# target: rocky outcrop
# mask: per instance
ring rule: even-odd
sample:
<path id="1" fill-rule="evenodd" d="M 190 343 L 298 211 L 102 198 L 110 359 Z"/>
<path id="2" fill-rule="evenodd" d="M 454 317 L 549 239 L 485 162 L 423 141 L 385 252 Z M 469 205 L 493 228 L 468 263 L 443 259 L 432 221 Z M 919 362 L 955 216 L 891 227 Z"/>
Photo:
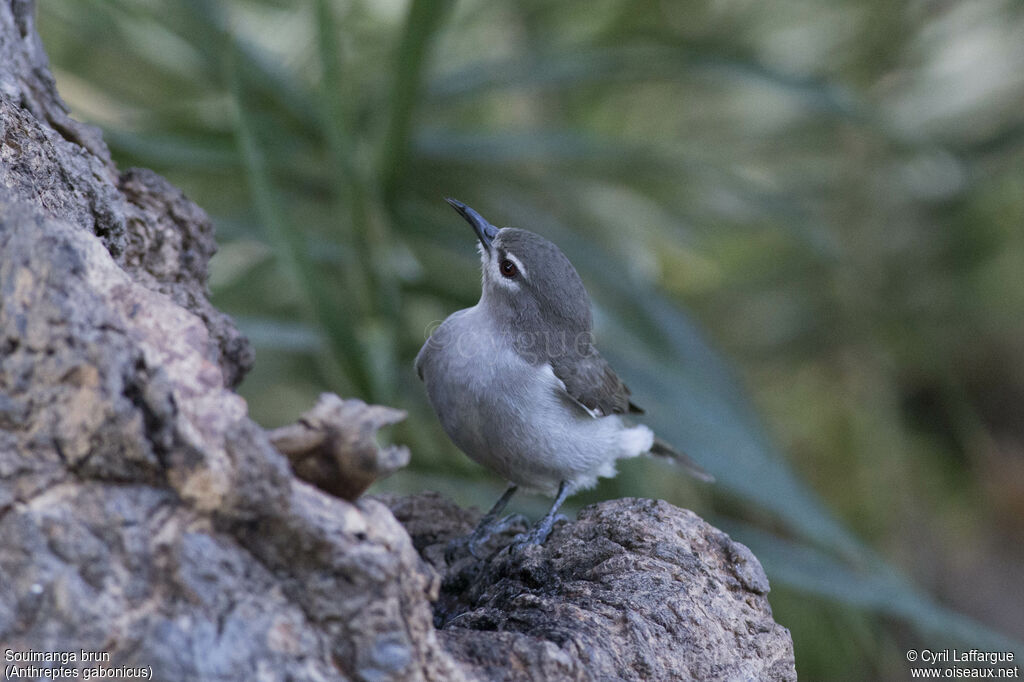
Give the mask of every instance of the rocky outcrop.
<path id="1" fill-rule="evenodd" d="M 493 539 L 489 557 L 480 561 L 464 552 L 448 564 L 445 559 L 447 543 L 470 530 L 475 519 L 436 493 L 416 496 L 381 498 L 405 525 L 421 555 L 444 577 L 434 615 L 444 647 L 472 672 L 487 680 L 553 679 L 594 680 L 795 680 L 792 644 L 788 630 L 774 622 L 767 599 L 768 581 L 757 559 L 747 549 L 693 514 L 662 501 L 639 499 L 612 500 L 584 508 L 575 522 L 559 524 L 545 545 L 508 549 L 516 527 Z"/>

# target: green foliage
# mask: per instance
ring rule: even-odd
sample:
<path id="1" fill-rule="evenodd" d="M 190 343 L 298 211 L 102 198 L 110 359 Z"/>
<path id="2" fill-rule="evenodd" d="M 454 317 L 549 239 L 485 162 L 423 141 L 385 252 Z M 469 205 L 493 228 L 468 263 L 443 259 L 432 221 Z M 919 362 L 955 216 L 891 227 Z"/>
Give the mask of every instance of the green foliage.
<path id="1" fill-rule="evenodd" d="M 960 362 L 975 347 L 1001 358 L 1024 334 L 1022 109 L 1024 56 L 1013 41 L 1024 25 L 1021 9 L 1009 2 L 931 10 L 877 2 L 787 3 L 537 2 L 507 3 L 412 1 L 408 4 L 354 2 L 46 0 L 40 20 L 62 91 L 80 116 L 100 123 L 119 162 L 160 169 L 214 215 L 223 247 L 212 272 L 215 302 L 233 315 L 258 346 L 258 367 L 243 388 L 254 416 L 268 426 L 289 421 L 323 389 L 404 407 L 411 416 L 392 436 L 413 446 L 413 466 L 386 484 L 395 489 L 437 488 L 484 507 L 500 486 L 454 450 L 438 428 L 410 364 L 431 325 L 476 300 L 479 276 L 472 235 L 440 198 L 452 194 L 497 223 L 526 226 L 556 241 L 577 266 L 595 301 L 598 343 L 647 409 L 650 424 L 705 465 L 720 481 L 710 492 L 663 474 L 656 464 L 632 464 L 584 501 L 617 494 L 656 495 L 698 507 L 751 544 L 785 594 L 814 594 L 838 631 L 863 632 L 865 611 L 914 625 L 921 638 L 943 633 L 972 647 L 1011 647 L 1008 639 L 935 602 L 864 543 L 898 537 L 899 515 L 937 513 L 954 494 L 960 511 L 979 505 L 977 491 L 941 478 L 933 453 L 967 451 L 991 426 L 977 392 L 1024 386 L 1021 358 L 1011 352 L 1005 372 L 973 392 Z M 901 654 L 892 640 L 861 636 L 843 644 L 830 664 L 802 648 L 821 646 L 817 621 L 802 608 L 790 608 L 801 671 L 820 677 L 903 668 L 856 665 L 857 658 Z M 925 414 L 929 436 L 907 421 L 906 404 L 916 385 L 934 391 L 950 419 Z M 980 48 L 979 71 L 958 72 L 948 42 Z M 928 503 L 899 492 L 919 481 L 916 466 L 941 479 Z M 742 381 L 722 358 L 722 350 L 739 361 Z M 684 307 L 716 338 L 714 349 Z"/>

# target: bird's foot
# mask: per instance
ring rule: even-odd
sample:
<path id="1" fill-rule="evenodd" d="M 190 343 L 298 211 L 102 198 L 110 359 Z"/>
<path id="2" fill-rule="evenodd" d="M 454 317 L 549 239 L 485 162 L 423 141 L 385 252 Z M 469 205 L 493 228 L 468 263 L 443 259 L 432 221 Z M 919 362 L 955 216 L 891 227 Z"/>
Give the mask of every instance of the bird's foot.
<path id="1" fill-rule="evenodd" d="M 519 534 L 515 537 L 510 545 L 511 551 L 517 551 L 527 546 L 533 545 L 538 546 L 543 544 L 549 537 L 555 523 L 569 520 L 564 514 L 558 514 L 555 516 L 544 519 L 528 532 Z"/>
<path id="2" fill-rule="evenodd" d="M 528 526 L 529 520 L 521 514 L 511 514 L 483 528 L 479 528 L 467 538 L 467 549 L 472 556 L 477 559 L 484 559 L 483 547 L 494 537 L 518 526 L 523 527 Z"/>
<path id="3" fill-rule="evenodd" d="M 491 538 L 493 534 L 491 531 L 483 534 L 471 533 L 470 535 L 459 537 L 449 541 L 445 549 L 445 560 L 447 564 L 451 565 L 460 559 L 468 555 L 478 560 L 485 558 L 483 552 L 483 548 Z"/>
<path id="4" fill-rule="evenodd" d="M 527 527 L 529 524 L 529 520 L 524 514 L 511 514 L 497 521 L 489 530 L 488 539 L 492 536 L 509 530 L 517 526 Z M 481 541 L 485 542 L 486 540 Z"/>
<path id="5" fill-rule="evenodd" d="M 512 514 L 485 526 L 478 527 L 469 535 L 453 539 L 447 545 L 445 551 L 445 559 L 448 564 L 452 564 L 456 559 L 467 553 L 476 559 L 484 559 L 483 548 L 495 535 L 503 533 L 514 527 L 528 525 L 528 519 L 521 514 Z"/>
<path id="6" fill-rule="evenodd" d="M 456 562 L 459 558 L 464 556 L 468 553 L 473 553 L 469 548 L 470 545 L 471 535 L 456 537 L 449 541 L 445 547 L 444 554 L 445 563 L 450 566 Z"/>
<path id="7" fill-rule="evenodd" d="M 545 542 L 550 534 L 551 529 L 534 528 L 530 532 L 518 534 L 509 546 L 510 552 L 517 552 L 529 546 L 540 546 Z"/>

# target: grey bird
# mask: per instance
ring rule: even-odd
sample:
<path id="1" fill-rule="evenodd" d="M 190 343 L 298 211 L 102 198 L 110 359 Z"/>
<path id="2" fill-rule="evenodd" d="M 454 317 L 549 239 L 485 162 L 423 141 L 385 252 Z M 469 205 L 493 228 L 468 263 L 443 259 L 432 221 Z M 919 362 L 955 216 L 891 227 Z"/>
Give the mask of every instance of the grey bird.
<path id="1" fill-rule="evenodd" d="M 525 229 L 495 227 L 467 205 L 450 198 L 446 200 L 473 227 L 478 238 L 482 269 L 482 294 L 476 306 L 454 312 L 433 333 L 416 356 L 415 367 L 444 430 L 462 452 L 508 481 L 510 486 L 466 541 L 475 557 L 478 548 L 502 523 L 497 518 L 518 487 L 555 497 L 549 512 L 530 532 L 516 539 L 518 544 L 541 544 L 548 538 L 562 502 L 575 492 L 593 487 L 600 477 L 614 477 L 616 460 L 649 454 L 674 458 L 692 474 L 706 482 L 714 479 L 694 462 L 661 440 L 646 425 L 629 423 L 626 414 L 643 412 L 631 400 L 629 390 L 593 345 L 591 302 L 578 273 L 563 252 L 549 240 Z"/>

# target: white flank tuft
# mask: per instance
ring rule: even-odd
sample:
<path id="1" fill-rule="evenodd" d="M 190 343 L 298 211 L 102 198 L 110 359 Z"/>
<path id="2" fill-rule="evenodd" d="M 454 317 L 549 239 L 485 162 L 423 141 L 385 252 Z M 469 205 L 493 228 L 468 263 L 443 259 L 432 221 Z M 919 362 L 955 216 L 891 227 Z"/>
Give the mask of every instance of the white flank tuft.
<path id="1" fill-rule="evenodd" d="M 648 452 L 654 444 L 654 435 L 650 428 L 644 425 L 638 425 L 632 428 L 624 429 L 621 433 L 621 440 L 623 452 L 623 457 L 634 457 Z"/>

